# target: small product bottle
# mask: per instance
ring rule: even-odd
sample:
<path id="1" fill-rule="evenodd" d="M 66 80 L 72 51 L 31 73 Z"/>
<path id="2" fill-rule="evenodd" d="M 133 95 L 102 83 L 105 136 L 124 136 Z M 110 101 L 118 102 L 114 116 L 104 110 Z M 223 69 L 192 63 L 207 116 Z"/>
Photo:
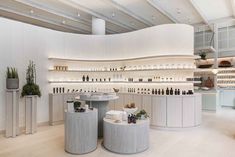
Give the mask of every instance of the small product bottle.
<path id="1" fill-rule="evenodd" d="M 128 115 L 128 124 L 132 123 L 131 122 L 131 117 L 132 116 Z"/>
<path id="2" fill-rule="evenodd" d="M 132 121 L 135 125 L 136 123 L 136 116 L 134 115 L 132 115 L 133 118 Z"/>
<path id="3" fill-rule="evenodd" d="M 171 94 L 169 92 L 168 86 L 166 90 L 166 95 L 167 95 Z"/>
<path id="4" fill-rule="evenodd" d="M 173 89 L 171 87 L 170 91 L 170 95 L 173 95 Z"/>
<path id="5" fill-rule="evenodd" d="M 161 95 L 161 91 L 162 90 L 158 89 L 158 95 Z"/>
<path id="6" fill-rule="evenodd" d="M 179 88 L 177 92 L 178 94 L 179 96 L 180 94 L 180 90 Z"/>
<path id="7" fill-rule="evenodd" d="M 89 79 L 89 76 L 87 75 L 86 80 L 88 83 Z"/>
<path id="8" fill-rule="evenodd" d="M 155 89 L 155 95 L 157 95 L 157 89 Z"/>
<path id="9" fill-rule="evenodd" d="M 152 89 L 152 96 L 154 93 L 154 89 Z"/>
<path id="10" fill-rule="evenodd" d="M 174 94 L 177 95 L 178 95 L 178 93 L 177 89 L 175 89 Z"/>
<path id="11" fill-rule="evenodd" d="M 162 93 L 160 94 L 164 95 L 164 89 L 162 89 Z"/>
<path id="12" fill-rule="evenodd" d="M 55 94 L 55 88 L 53 88 L 53 94 Z"/>
<path id="13" fill-rule="evenodd" d="M 84 74 L 82 78 L 83 82 L 85 82 L 85 76 Z"/>

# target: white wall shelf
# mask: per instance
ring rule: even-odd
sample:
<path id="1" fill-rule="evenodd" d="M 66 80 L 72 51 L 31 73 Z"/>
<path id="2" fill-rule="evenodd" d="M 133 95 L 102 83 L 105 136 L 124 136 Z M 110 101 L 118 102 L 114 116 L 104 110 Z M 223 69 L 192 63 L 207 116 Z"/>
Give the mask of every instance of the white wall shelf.
<path id="1" fill-rule="evenodd" d="M 110 84 L 114 83 L 129 84 L 142 84 L 140 83 L 147 84 L 145 83 L 152 84 L 159 84 L 163 83 L 166 84 L 170 83 L 168 84 L 181 83 L 201 83 L 201 81 L 154 81 L 150 82 L 144 81 L 140 82 L 136 81 L 131 82 L 125 81 L 113 81 L 107 82 L 109 81 L 103 82 L 105 81 L 101 82 L 97 82 L 87 81 L 82 82 L 84 81 L 74 81 L 70 80 L 72 81 L 47 81 L 50 83 L 73 83 L 88 84 L 94 83 L 95 84 Z"/>
<path id="2" fill-rule="evenodd" d="M 139 72 L 144 71 L 142 72 L 149 71 L 163 71 L 167 70 L 169 71 L 173 70 L 173 71 L 177 70 L 182 71 L 192 71 L 197 69 L 193 68 L 189 68 L 175 69 L 171 68 L 173 69 L 168 68 L 170 69 L 144 69 L 128 70 L 123 70 L 111 71 L 105 70 L 107 71 L 103 70 L 64 70 L 66 71 L 59 70 L 49 69 L 50 72 L 112 72 L 110 73 L 117 72 Z"/>
<path id="3" fill-rule="evenodd" d="M 193 78 L 193 73 L 196 69 L 194 62 L 195 59 L 200 57 L 193 55 L 165 55 L 163 56 L 157 56 L 121 59 L 107 60 L 89 60 L 62 58 L 48 58 L 51 63 L 48 69 L 50 76 L 48 79 L 48 83 L 50 83 L 51 91 L 55 89 L 55 87 L 62 86 L 66 89 L 72 89 L 76 88 L 83 89 L 87 89 L 86 91 L 92 90 L 109 91 L 113 91 L 113 88 L 117 88 L 122 92 L 126 90 L 135 86 L 142 88 L 141 86 L 146 86 L 149 88 L 161 87 L 161 89 L 165 89 L 170 86 L 175 88 L 179 88 L 186 91 L 193 90 L 193 83 L 201 83 L 201 81 L 185 81 L 189 78 Z M 89 81 L 83 81 L 82 78 L 85 77 L 89 77 Z M 127 78 L 131 78 L 135 81 L 129 82 Z M 64 66 L 68 69 L 62 70 Z M 139 83 L 139 79 L 144 80 Z M 147 80 L 152 79 L 152 82 Z"/>
<path id="4" fill-rule="evenodd" d="M 135 58 L 118 59 L 112 60 L 92 60 L 80 59 L 66 58 L 50 57 L 47 59 L 57 61 L 74 62 L 117 62 L 132 61 L 153 59 L 158 59 L 169 58 L 173 58 L 174 60 L 174 58 L 178 59 L 176 58 L 183 59 L 198 59 L 201 57 L 197 55 L 162 55 L 158 56 L 151 56 Z"/>

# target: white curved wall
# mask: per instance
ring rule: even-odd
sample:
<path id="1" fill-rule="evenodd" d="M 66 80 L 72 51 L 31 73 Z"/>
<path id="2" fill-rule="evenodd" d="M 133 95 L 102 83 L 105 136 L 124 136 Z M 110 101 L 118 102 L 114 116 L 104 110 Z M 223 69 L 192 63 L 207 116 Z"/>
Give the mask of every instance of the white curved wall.
<path id="1" fill-rule="evenodd" d="M 182 24 L 168 24 L 166 25 L 161 25 L 132 32 L 114 35 L 101 35 L 97 36 L 89 35 L 68 34 L 64 33 L 65 39 L 65 44 L 69 54 L 62 55 L 54 54 L 56 55 L 51 57 L 57 57 L 74 58 L 76 53 L 76 57 L 82 59 L 119 59 L 141 57 L 163 55 L 193 55 L 194 43 L 194 36 L 193 27 L 188 25 Z"/>
<path id="2" fill-rule="evenodd" d="M 0 32 L 1 36 L 0 41 L 0 130 L 5 129 L 5 73 L 7 65 L 17 67 L 20 79 L 20 88 L 25 84 L 25 73 L 29 60 L 34 60 L 37 68 L 37 82 L 41 88 L 42 96 L 38 101 L 38 122 L 44 122 L 49 120 L 48 93 L 49 89 L 48 78 L 48 70 L 49 64 L 48 57 L 63 57 L 70 58 L 93 59 L 110 59 L 131 58 L 147 56 L 165 55 L 169 54 L 180 55 L 193 55 L 193 29 L 191 26 L 180 24 L 173 24 L 158 26 L 134 32 L 115 35 L 102 36 L 82 35 L 59 32 L 23 23 L 10 20 L 4 18 L 0 18 Z M 20 104 L 20 124 L 24 126 L 24 99 L 21 99 Z"/>

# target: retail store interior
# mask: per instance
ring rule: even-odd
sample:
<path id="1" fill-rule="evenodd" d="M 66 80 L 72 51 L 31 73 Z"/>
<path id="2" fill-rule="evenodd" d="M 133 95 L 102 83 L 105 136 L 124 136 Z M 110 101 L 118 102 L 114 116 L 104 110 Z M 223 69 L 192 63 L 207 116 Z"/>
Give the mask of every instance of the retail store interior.
<path id="1" fill-rule="evenodd" d="M 0 151 L 0 157 L 69 157 L 76 156 L 99 157 L 119 157 L 123 156 L 146 157 L 235 157 L 235 8 L 235 0 L 0 0 Z"/>

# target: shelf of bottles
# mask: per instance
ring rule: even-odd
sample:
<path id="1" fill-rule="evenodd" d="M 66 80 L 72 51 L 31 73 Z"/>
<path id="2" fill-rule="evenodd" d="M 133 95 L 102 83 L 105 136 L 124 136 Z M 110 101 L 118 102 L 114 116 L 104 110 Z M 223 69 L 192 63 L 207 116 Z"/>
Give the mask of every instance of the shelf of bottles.
<path id="1" fill-rule="evenodd" d="M 108 61 L 89 61 L 70 59 L 51 59 L 50 57 L 49 78 L 50 87 L 51 92 L 57 88 L 64 88 L 64 92 L 72 91 L 107 92 L 113 92 L 113 88 L 117 88 L 120 92 L 125 93 L 130 93 L 129 89 L 133 89 L 134 93 L 150 93 L 148 94 L 154 93 L 151 91 L 157 89 L 157 94 L 159 89 L 165 93 L 167 89 L 174 89 L 174 93 L 178 93 L 179 88 L 181 95 L 184 90 L 187 95 L 187 92 L 193 90 L 193 83 L 201 81 L 195 81 L 193 73 L 196 68 L 194 61 L 195 57 L 194 56 L 190 57 L 170 57 L 150 58 L 128 60 Z M 143 89 L 143 92 L 140 90 Z"/>
<path id="2" fill-rule="evenodd" d="M 223 69 L 219 69 L 217 75 L 217 84 L 219 88 L 235 88 L 235 68 L 225 68 Z"/>
<path id="3" fill-rule="evenodd" d="M 146 88 L 146 86 L 144 87 L 137 87 L 121 88 L 119 92 L 124 94 L 126 93 L 131 94 L 150 95 L 157 95 L 161 96 L 166 95 L 191 95 L 193 94 L 193 90 L 187 89 L 188 90 L 178 88 L 170 87 L 166 86 L 168 87 L 155 88 L 151 87 Z M 76 94 L 89 92 L 93 93 L 100 92 L 113 92 L 113 89 L 107 88 L 88 87 L 84 88 L 66 88 L 62 86 L 55 86 L 57 87 L 53 87 L 53 94 L 73 93 Z"/>

